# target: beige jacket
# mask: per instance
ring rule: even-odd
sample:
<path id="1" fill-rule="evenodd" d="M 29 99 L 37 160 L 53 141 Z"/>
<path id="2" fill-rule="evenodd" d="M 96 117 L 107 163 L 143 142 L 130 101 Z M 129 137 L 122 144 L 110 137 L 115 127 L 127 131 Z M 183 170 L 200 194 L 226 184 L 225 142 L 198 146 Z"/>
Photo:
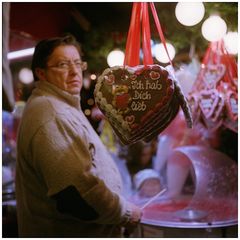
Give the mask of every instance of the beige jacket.
<path id="1" fill-rule="evenodd" d="M 19 232 L 20 237 L 115 237 L 119 236 L 119 224 L 127 220 L 131 212 L 130 205 L 125 199 L 121 197 L 121 178 L 117 168 L 103 144 L 81 110 L 79 96 L 71 95 L 64 91 L 47 82 L 38 82 L 36 88 L 33 92 L 26 105 L 19 130 L 17 150 L 16 190 L 18 222 Z M 83 198 L 97 211 L 100 217 L 96 221 L 88 222 L 82 221 L 76 218 L 59 213 L 56 208 L 56 202 L 50 197 L 73 184 L 78 190 Z"/>

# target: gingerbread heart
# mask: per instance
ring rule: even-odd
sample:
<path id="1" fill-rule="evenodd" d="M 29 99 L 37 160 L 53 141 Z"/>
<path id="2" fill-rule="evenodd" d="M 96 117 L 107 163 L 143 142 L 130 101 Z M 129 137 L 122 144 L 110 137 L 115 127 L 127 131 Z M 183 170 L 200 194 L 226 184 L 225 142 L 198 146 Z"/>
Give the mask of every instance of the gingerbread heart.
<path id="1" fill-rule="evenodd" d="M 140 65 L 135 67 L 115 67 L 106 69 L 98 79 L 94 92 L 96 104 L 106 117 L 108 119 L 114 130 L 124 144 L 134 143 L 136 141 L 144 139 L 149 141 L 168 126 L 168 125 L 175 117 L 178 111 L 180 105 L 183 106 L 185 112 L 188 111 L 187 106 L 184 101 L 185 99 L 174 80 L 170 75 L 168 70 L 158 65 L 148 65 L 146 66 Z M 188 112 L 186 116 L 191 116 Z"/>
<path id="2" fill-rule="evenodd" d="M 215 88 L 218 82 L 221 80 L 225 73 L 226 69 L 225 65 L 221 64 L 209 64 L 204 66 L 203 75 L 203 79 L 206 85 L 206 88 L 209 89 Z"/>
<path id="3" fill-rule="evenodd" d="M 221 97 L 220 98 L 219 92 L 215 89 L 211 89 L 213 90 L 204 90 L 200 91 L 199 96 L 200 94 L 199 101 L 199 105 L 203 114 L 207 119 L 211 117 L 215 112 L 217 109 L 219 112 L 219 104 L 223 103 L 221 102 L 223 101 L 219 101 Z"/>
<path id="4" fill-rule="evenodd" d="M 226 102 L 225 102 L 228 115 L 232 121 L 237 121 L 238 117 L 238 97 L 237 93 L 232 91 L 228 91 L 228 93 L 226 95 Z"/>

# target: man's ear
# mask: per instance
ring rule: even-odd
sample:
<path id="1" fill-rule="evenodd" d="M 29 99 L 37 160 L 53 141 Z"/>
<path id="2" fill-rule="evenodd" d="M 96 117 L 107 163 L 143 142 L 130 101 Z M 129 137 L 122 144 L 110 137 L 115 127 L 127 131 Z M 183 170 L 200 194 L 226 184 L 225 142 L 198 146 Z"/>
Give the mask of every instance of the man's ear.
<path id="1" fill-rule="evenodd" d="M 42 81 L 46 81 L 46 74 L 44 69 L 40 68 L 36 68 L 35 71 L 35 73 L 38 79 Z"/>

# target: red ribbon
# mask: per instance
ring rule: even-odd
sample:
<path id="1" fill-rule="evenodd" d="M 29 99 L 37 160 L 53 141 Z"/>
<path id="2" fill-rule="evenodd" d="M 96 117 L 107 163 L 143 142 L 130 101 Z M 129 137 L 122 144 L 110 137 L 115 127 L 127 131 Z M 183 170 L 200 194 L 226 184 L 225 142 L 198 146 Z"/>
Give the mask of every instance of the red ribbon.
<path id="1" fill-rule="evenodd" d="M 203 59 L 202 64 L 206 67 L 209 65 L 216 65 L 221 64 L 225 65 L 226 69 L 225 73 L 221 80 L 218 83 L 216 87 L 220 91 L 222 86 L 221 87 L 220 83 L 224 82 L 228 84 L 228 87 L 232 89 L 233 91 L 237 91 L 236 87 L 236 83 L 234 83 L 234 77 L 236 80 L 238 76 L 237 65 L 236 61 L 234 57 L 228 54 L 227 50 L 225 49 L 223 40 L 218 41 L 210 43 L 206 52 Z M 195 92 L 200 91 L 198 90 L 204 89 L 204 83 L 203 79 L 204 75 L 205 74 L 204 69 L 201 69 L 198 75 L 197 80 L 195 83 L 192 91 Z"/>
<path id="2" fill-rule="evenodd" d="M 164 36 L 157 14 L 154 3 L 141 2 L 134 2 L 133 5 L 131 19 L 128 34 L 125 53 L 124 65 L 133 66 L 139 65 L 140 61 L 139 62 L 140 45 L 141 23 L 142 25 L 142 40 L 143 58 L 143 62 L 144 66 L 153 64 L 153 61 L 151 49 L 151 37 L 149 19 L 148 4 L 150 4 L 151 9 L 154 20 L 161 40 L 163 44 L 165 49 L 171 65 L 172 63 L 166 46 L 166 42 Z"/>
<path id="3" fill-rule="evenodd" d="M 147 3 L 142 3 L 142 39 L 143 57 L 143 62 L 145 66 L 149 64 L 149 65 L 153 64 L 153 60 L 151 50 L 151 40 L 150 27 L 149 20 L 148 7 Z"/>
<path id="4" fill-rule="evenodd" d="M 141 8 L 141 4 L 137 3 L 134 3 L 133 5 L 131 19 L 128 35 L 127 40 L 125 54 L 124 65 L 133 66 L 139 65 L 139 61 L 140 43 L 140 32 Z"/>
<path id="5" fill-rule="evenodd" d="M 170 64 L 173 65 L 171 60 L 166 46 L 166 42 L 164 36 L 160 23 L 160 21 L 159 21 L 157 13 L 155 8 L 154 3 L 150 3 L 151 8 L 152 12 L 155 22 L 160 38 L 164 46 L 166 52 L 169 59 Z"/>

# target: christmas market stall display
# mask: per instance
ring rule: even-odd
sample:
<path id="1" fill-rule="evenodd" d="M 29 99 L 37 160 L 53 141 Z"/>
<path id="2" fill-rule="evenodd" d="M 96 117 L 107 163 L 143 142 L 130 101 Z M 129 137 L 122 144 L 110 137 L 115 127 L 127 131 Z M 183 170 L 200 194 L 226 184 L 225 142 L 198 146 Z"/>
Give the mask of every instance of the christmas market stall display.
<path id="1" fill-rule="evenodd" d="M 131 199 L 142 207 L 143 213 L 138 235 L 145 236 L 172 236 L 168 229 L 175 229 L 181 236 L 187 236 L 185 229 L 188 229 L 188 233 L 192 236 L 212 236 L 206 233 L 206 229 L 214 228 L 221 233 L 214 232 L 213 236 L 222 236 L 223 229 L 237 224 L 237 165 L 230 157 L 212 148 L 210 144 L 203 145 L 200 141 L 201 137 L 193 137 L 194 132 L 199 130 L 199 121 L 206 130 L 212 132 L 223 124 L 235 131 L 237 130 L 237 101 L 236 66 L 233 60 L 224 49 L 222 41 L 211 43 L 204 58 L 198 77 L 188 98 L 191 105 L 195 129 L 191 130 L 192 124 L 192 118 L 187 101 L 175 76 L 172 64 L 169 57 L 170 66 L 164 67 L 153 63 L 150 45 L 150 34 L 148 8 L 150 6 L 161 41 L 166 44 L 153 3 L 134 3 L 126 47 L 124 66 L 117 66 L 106 69 L 98 79 L 95 89 L 95 99 L 96 103 L 123 144 L 129 145 L 140 140 L 149 141 L 163 132 L 171 123 L 179 112 L 179 105 L 186 121 L 179 144 L 172 149 L 169 155 L 166 186 L 157 194 L 151 198 L 144 196 Z M 191 192 L 183 192 L 184 185 L 188 175 L 192 178 L 193 188 Z M 142 32 L 143 65 L 140 65 L 139 56 L 141 26 Z"/>
<path id="2" fill-rule="evenodd" d="M 183 121 L 181 114 L 174 120 L 174 127 L 170 126 L 167 130 L 163 132 L 164 136 L 169 139 L 168 144 L 176 145 L 169 150 L 167 162 L 167 181 L 166 185 L 167 191 L 144 208 L 141 229 L 142 235 L 151 237 L 162 232 L 163 236 L 174 237 L 174 231 L 182 236 L 202 236 L 211 237 L 224 236 L 224 232 L 238 223 L 237 176 L 237 165 L 235 161 L 222 152 L 216 149 L 216 141 L 218 137 L 217 133 L 220 128 L 227 128 L 234 132 L 237 132 L 237 111 L 238 107 L 237 102 L 237 66 L 234 58 L 228 54 L 224 47 L 223 41 L 213 42 L 209 45 L 196 81 L 189 96 L 189 100 L 193 116 L 194 125 L 193 129 L 188 129 L 184 128 Z M 186 186 L 186 182 L 189 175 L 193 185 L 191 191 L 187 191 Z M 145 206 L 149 199 L 140 197 L 134 201 L 138 201 L 141 206 Z M 166 151 L 163 147 L 164 145 L 159 144 L 161 155 Z M 211 135 L 214 140 L 209 141 Z M 180 125 L 180 130 L 175 128 Z M 205 229 L 211 229 L 209 232 Z"/>
<path id="3" fill-rule="evenodd" d="M 222 127 L 228 128 L 234 132 L 238 132 L 238 88 L 237 84 L 238 77 L 236 61 L 233 56 L 229 55 L 224 46 L 223 40 L 216 42 L 211 42 L 205 54 L 199 74 L 195 84 L 194 84 L 192 92 L 190 93 L 189 100 L 193 115 L 194 121 L 196 123 L 202 124 L 206 128 L 213 132 Z"/>
<path id="4" fill-rule="evenodd" d="M 117 66 L 106 69 L 98 79 L 95 89 L 95 99 L 96 103 L 105 116 L 120 139 L 124 144 L 128 144 L 136 142 L 140 140 L 150 141 L 168 126 L 170 122 L 174 119 L 178 112 L 180 105 L 185 113 L 187 124 L 191 129 L 192 121 L 190 111 L 186 99 L 176 78 L 175 78 L 172 66 L 165 68 L 159 65 L 153 63 L 150 42 L 150 31 L 148 11 L 148 3 L 133 3 L 132 16 L 128 36 L 126 47 L 126 52 L 124 66 Z M 162 42 L 166 44 L 161 28 L 155 8 L 153 3 L 149 3 L 151 8 L 158 31 Z M 143 65 L 139 65 L 140 37 L 140 32 L 142 26 Z"/>

